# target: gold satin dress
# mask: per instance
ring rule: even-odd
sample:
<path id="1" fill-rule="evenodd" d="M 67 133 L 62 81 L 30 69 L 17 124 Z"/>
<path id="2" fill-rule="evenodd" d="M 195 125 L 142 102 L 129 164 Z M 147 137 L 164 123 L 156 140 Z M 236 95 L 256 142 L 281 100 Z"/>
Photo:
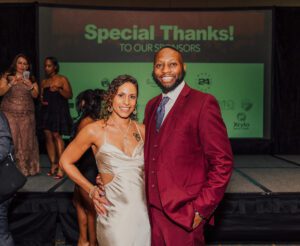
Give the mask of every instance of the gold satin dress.
<path id="1" fill-rule="evenodd" d="M 105 185 L 106 197 L 113 204 L 107 208 L 108 212 L 107 216 L 97 215 L 97 235 L 98 243 L 102 246 L 150 246 L 151 235 L 150 234 L 150 226 L 146 204 L 144 177 L 144 151 L 143 153 L 144 142 L 140 141 L 134 150 L 131 157 L 127 155 L 117 147 L 107 142 L 105 132 L 104 143 L 95 155 L 99 172 L 112 174 L 114 177 L 111 182 Z"/>

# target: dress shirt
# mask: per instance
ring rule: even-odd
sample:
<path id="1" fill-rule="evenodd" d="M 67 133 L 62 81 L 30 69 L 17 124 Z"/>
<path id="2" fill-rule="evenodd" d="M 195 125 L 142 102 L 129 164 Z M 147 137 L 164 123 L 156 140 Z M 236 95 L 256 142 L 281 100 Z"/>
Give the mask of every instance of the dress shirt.
<path id="1" fill-rule="evenodd" d="M 175 103 L 178 97 L 185 85 L 185 84 L 184 80 L 182 83 L 178 85 L 175 89 L 165 94 L 166 93 L 162 93 L 162 97 L 166 97 L 166 96 L 170 98 L 170 99 L 166 105 L 165 106 L 165 114 L 162 123 L 163 123 L 167 116 L 170 111 Z"/>

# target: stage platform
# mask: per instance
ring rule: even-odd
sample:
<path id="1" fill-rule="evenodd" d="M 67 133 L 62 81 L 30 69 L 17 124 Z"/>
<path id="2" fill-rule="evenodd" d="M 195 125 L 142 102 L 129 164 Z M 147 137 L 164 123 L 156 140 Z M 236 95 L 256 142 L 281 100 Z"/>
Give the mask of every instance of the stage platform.
<path id="1" fill-rule="evenodd" d="M 300 223 L 300 156 L 284 155 L 277 156 L 263 155 L 236 155 L 235 160 L 234 171 L 223 201 L 217 209 L 215 215 L 215 227 L 207 226 L 206 231 L 206 236 L 210 245 L 226 245 L 267 243 L 263 245 L 273 245 L 277 242 L 281 245 L 300 245 Z M 10 214 L 10 226 L 14 237 L 18 245 L 55 245 L 75 245 L 78 234 L 75 209 L 72 204 L 72 193 L 75 185 L 67 178 L 56 180 L 46 175 L 49 168 L 49 163 L 45 155 L 41 155 L 42 174 L 28 178 L 28 182 L 18 193 L 13 202 Z M 59 240 L 63 243 L 58 244 Z"/>

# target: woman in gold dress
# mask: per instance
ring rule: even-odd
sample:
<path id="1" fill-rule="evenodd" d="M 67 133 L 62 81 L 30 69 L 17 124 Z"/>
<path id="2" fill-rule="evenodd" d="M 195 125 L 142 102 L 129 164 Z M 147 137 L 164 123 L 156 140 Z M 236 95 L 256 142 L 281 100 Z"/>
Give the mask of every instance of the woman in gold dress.
<path id="1" fill-rule="evenodd" d="M 15 147 L 15 154 L 18 167 L 25 176 L 34 175 L 38 174 L 40 171 L 39 156 L 38 144 L 36 134 L 35 112 L 35 108 L 33 99 L 37 98 L 39 93 L 38 85 L 35 79 L 31 74 L 31 66 L 28 58 L 23 54 L 18 54 L 14 59 L 8 71 L 1 76 L 0 83 L 0 96 L 4 96 L 1 103 L 1 109 L 7 118 L 10 126 L 14 145 Z"/>

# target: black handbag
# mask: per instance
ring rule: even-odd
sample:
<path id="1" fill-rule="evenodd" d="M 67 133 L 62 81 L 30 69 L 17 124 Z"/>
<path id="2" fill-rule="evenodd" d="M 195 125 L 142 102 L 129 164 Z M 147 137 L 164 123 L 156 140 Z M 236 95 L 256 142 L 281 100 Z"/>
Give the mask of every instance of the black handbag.
<path id="1" fill-rule="evenodd" d="M 14 195 L 18 190 L 24 186 L 27 180 L 27 179 L 17 167 L 15 163 L 15 161 L 12 155 L 13 154 L 8 154 L 8 155 L 0 164 L 0 202 L 2 202 L 8 199 Z"/>

